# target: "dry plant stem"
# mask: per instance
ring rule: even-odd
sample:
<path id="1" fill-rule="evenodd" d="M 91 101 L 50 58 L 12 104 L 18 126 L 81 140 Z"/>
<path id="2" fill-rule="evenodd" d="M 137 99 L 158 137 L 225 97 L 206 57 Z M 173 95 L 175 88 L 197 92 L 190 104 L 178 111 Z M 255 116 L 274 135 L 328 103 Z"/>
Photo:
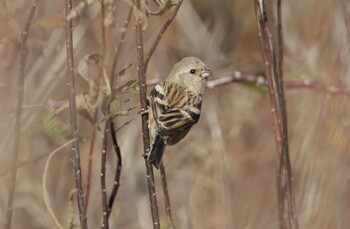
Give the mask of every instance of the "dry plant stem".
<path id="1" fill-rule="evenodd" d="M 287 126 L 286 108 L 282 80 L 278 74 L 276 60 L 268 24 L 268 19 L 266 9 L 266 4 L 265 0 L 254 0 L 260 38 L 261 40 L 265 62 L 266 77 L 268 82 L 268 88 L 274 123 L 277 148 L 277 153 L 279 161 L 279 165 L 277 183 L 277 187 L 279 210 L 279 214 L 280 228 L 285 229 L 291 229 L 298 228 L 298 224 L 296 214 L 294 196 L 292 186 L 292 175 L 289 154 Z"/>
<path id="2" fill-rule="evenodd" d="M 167 181 L 166 178 L 166 174 L 165 169 L 163 163 L 161 163 L 160 168 L 161 179 L 162 183 L 164 198 L 165 206 L 165 210 L 168 223 L 168 225 L 170 229 L 174 229 L 175 227 L 175 226 L 172 215 L 171 210 L 170 203 L 170 199 L 168 191 Z"/>
<path id="3" fill-rule="evenodd" d="M 277 32 L 278 56 L 277 60 L 278 64 L 277 63 L 278 71 L 278 75 L 279 75 L 281 80 L 283 80 L 283 63 L 284 59 L 283 38 L 282 21 L 281 16 L 281 0 L 277 0 Z"/>
<path id="4" fill-rule="evenodd" d="M 110 118 L 105 121 L 104 133 L 103 138 L 102 148 L 101 165 L 101 180 L 102 200 L 102 209 L 103 211 L 102 218 L 103 216 L 101 228 L 103 229 L 107 229 L 109 228 L 108 217 L 108 210 L 107 199 L 106 180 L 106 155 L 108 142 L 107 139 L 108 134 L 110 131 L 109 126 L 110 128 Z"/>
<path id="5" fill-rule="evenodd" d="M 74 69 L 73 46 L 72 24 L 72 20 L 66 20 L 66 44 L 67 60 L 67 64 L 69 83 L 69 109 L 70 123 L 71 131 L 73 139 L 78 139 L 78 133 L 77 120 L 76 109 L 75 80 Z M 75 175 L 75 181 L 77 192 L 77 202 L 81 227 L 82 228 L 87 228 L 87 221 L 85 217 L 84 208 L 84 194 L 82 184 L 82 175 L 80 163 L 80 154 L 78 141 L 74 141 L 72 144 L 72 153 L 73 163 Z M 72 0 L 66 0 L 66 17 L 72 8 Z"/>
<path id="6" fill-rule="evenodd" d="M 148 187 L 152 217 L 153 225 L 154 229 L 160 229 L 159 219 L 158 208 L 157 204 L 156 191 L 154 180 L 153 167 L 147 160 L 147 155 L 149 151 L 150 143 L 148 124 L 147 102 L 147 96 L 146 98 L 147 89 L 145 73 L 145 66 L 143 48 L 143 44 L 142 19 L 139 15 L 135 14 L 136 18 L 136 34 L 137 56 L 137 65 L 140 93 L 141 110 L 142 130 L 143 144 L 144 152 L 144 156 L 146 168 L 146 172 Z M 139 12 L 140 10 L 140 0 L 135 0 L 135 6 Z"/>
<path id="7" fill-rule="evenodd" d="M 85 211 L 84 209 L 85 216 L 83 217 L 87 218 L 87 212 L 89 204 L 90 191 L 91 183 L 92 172 L 93 164 L 93 154 L 95 146 L 97 130 L 97 126 L 94 125 L 92 128 L 92 133 L 89 150 L 88 164 L 87 179 L 86 191 L 85 204 Z M 98 110 L 96 109 L 95 108 L 93 120 L 95 124 L 96 123 L 98 118 Z"/>
<path id="8" fill-rule="evenodd" d="M 146 73 L 148 64 L 153 53 L 158 45 L 166 30 L 172 22 L 176 16 L 181 5 L 183 1 L 184 0 L 179 0 L 179 1 L 176 6 L 172 15 L 164 24 L 158 34 L 150 49 L 144 59 L 144 64 L 145 68 L 144 70 Z"/>
<path id="9" fill-rule="evenodd" d="M 115 173 L 115 177 L 113 186 L 108 203 L 108 218 L 110 214 L 113 206 L 113 204 L 119 188 L 120 186 L 120 179 L 122 164 L 122 158 L 120 149 L 117 141 L 116 132 L 112 121 L 110 121 L 110 128 L 111 136 L 113 144 L 113 147 L 116 154 L 117 161 L 117 165 Z"/>
<path id="10" fill-rule="evenodd" d="M 20 143 L 21 137 L 20 133 L 21 131 L 21 123 L 23 100 L 24 96 L 25 76 L 25 68 L 27 53 L 27 42 L 33 18 L 39 2 L 39 0 L 34 0 L 25 26 L 22 32 L 21 43 L 20 42 L 21 49 L 20 64 L 19 69 L 18 95 L 16 110 L 15 129 L 14 136 L 13 154 L 12 163 L 11 178 L 9 188 L 7 207 L 6 219 L 4 228 L 9 229 L 11 228 L 13 212 L 13 208 L 14 196 L 16 187 L 17 173 L 17 169 L 19 150 Z"/>

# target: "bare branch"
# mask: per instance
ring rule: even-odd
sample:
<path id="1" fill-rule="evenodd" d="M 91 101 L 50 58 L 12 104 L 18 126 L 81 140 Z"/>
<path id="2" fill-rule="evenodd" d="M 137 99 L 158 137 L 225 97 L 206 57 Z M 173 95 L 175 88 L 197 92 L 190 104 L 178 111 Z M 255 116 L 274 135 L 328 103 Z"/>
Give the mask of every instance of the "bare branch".
<path id="1" fill-rule="evenodd" d="M 108 118 L 105 122 L 102 147 L 101 164 L 101 171 L 100 176 L 102 195 L 102 211 L 103 209 L 102 215 L 103 219 L 101 227 L 103 229 L 109 229 L 108 216 L 107 194 L 106 183 L 106 178 L 105 180 L 106 174 L 106 157 L 108 141 L 107 142 L 107 137 L 110 130 L 110 119 Z"/>
<path id="2" fill-rule="evenodd" d="M 263 50 L 263 53 L 265 61 L 265 70 L 268 83 L 268 89 L 274 123 L 275 134 L 277 149 L 277 153 L 279 160 L 279 169 L 277 181 L 277 186 L 279 209 L 279 213 L 280 229 L 298 229 L 298 224 L 296 216 L 295 203 L 292 182 L 292 174 L 289 156 L 287 121 L 286 108 L 282 78 L 282 75 L 279 75 L 278 68 L 272 42 L 271 35 L 268 24 L 268 16 L 266 10 L 266 0 L 254 0 L 255 9 L 257 18 L 259 33 Z M 279 31 L 282 32 L 281 26 Z M 283 51 L 279 53 L 283 55 Z M 282 62 L 280 68 L 282 69 Z"/>
<path id="3" fill-rule="evenodd" d="M 114 152 L 115 150 L 117 160 L 117 164 L 115 173 L 115 177 L 113 186 L 112 190 L 108 203 L 108 218 L 110 214 L 113 206 L 114 201 L 118 191 L 120 184 L 120 179 L 122 164 L 122 158 L 120 149 L 118 144 L 116 135 L 116 131 L 114 127 L 113 122 L 110 122 L 110 130 L 113 144 Z"/>
<path id="4" fill-rule="evenodd" d="M 135 14 L 136 20 L 136 34 L 137 56 L 137 65 L 140 93 L 141 111 L 142 129 L 144 156 L 146 168 L 146 173 L 149 193 L 151 212 L 152 213 L 153 227 L 155 229 L 160 229 L 160 224 L 159 219 L 157 202 L 155 185 L 154 180 L 153 167 L 147 160 L 147 155 L 149 151 L 150 145 L 150 141 L 148 125 L 147 101 L 147 89 L 145 73 L 146 68 L 148 61 L 144 61 L 143 39 L 142 22 L 142 18 L 137 14 Z M 140 0 L 135 0 L 135 8 L 140 12 Z"/>
<path id="5" fill-rule="evenodd" d="M 69 111 L 72 139 L 78 139 L 78 132 L 77 121 L 76 106 L 75 83 L 74 65 L 73 44 L 72 24 L 72 20 L 66 20 L 66 44 L 67 60 L 67 64 L 69 83 Z M 81 226 L 84 229 L 88 228 L 87 223 L 85 216 L 84 209 L 84 194 L 82 184 L 82 175 L 80 163 L 80 154 L 78 141 L 74 141 L 72 144 L 72 151 L 73 163 L 75 174 L 75 181 L 77 192 L 77 200 L 79 215 Z M 72 0 L 66 0 L 66 15 L 67 17 L 72 8 Z"/>
<path id="6" fill-rule="evenodd" d="M 5 229 L 9 229 L 11 228 L 13 212 L 13 206 L 15 190 L 16 186 L 17 174 L 17 166 L 19 153 L 19 149 L 21 137 L 21 123 L 23 100 L 24 96 L 25 76 L 25 69 L 27 53 L 27 42 L 31 26 L 31 24 L 39 2 L 39 0 L 34 0 L 25 26 L 22 32 L 21 43 L 20 42 L 21 47 L 21 51 L 19 71 L 18 88 L 18 93 L 17 91 L 18 96 L 16 110 L 16 114 L 14 139 L 12 165 L 11 178 L 9 187 L 9 191 L 7 205 L 7 211 L 6 216 Z"/>

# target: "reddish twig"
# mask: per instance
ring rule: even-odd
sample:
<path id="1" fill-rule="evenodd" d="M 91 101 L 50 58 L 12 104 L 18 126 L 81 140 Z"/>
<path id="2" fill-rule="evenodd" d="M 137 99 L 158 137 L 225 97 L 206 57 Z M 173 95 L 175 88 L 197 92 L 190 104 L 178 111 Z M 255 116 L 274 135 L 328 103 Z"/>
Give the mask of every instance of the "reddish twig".
<path id="1" fill-rule="evenodd" d="M 76 112 L 76 106 L 75 83 L 74 65 L 73 48 L 72 21 L 72 20 L 66 20 L 66 42 L 67 62 L 67 66 L 69 82 L 69 110 L 71 131 L 73 139 L 78 139 L 77 117 Z M 72 155 L 75 174 L 75 181 L 77 192 L 77 202 L 81 227 L 85 229 L 87 228 L 87 221 L 85 217 L 84 209 L 84 194 L 82 184 L 82 175 L 80 163 L 80 154 L 78 141 L 74 141 L 72 144 Z M 67 17 L 72 8 L 72 0 L 66 0 L 66 17 Z"/>
<path id="2" fill-rule="evenodd" d="M 292 185 L 292 174 L 289 156 L 287 122 L 286 107 L 283 86 L 282 79 L 282 75 L 279 75 L 278 68 L 271 38 L 272 36 L 269 29 L 268 22 L 268 18 L 266 10 L 266 4 L 265 0 L 254 0 L 259 32 L 264 55 L 266 76 L 268 83 L 268 89 L 272 111 L 275 129 L 275 133 L 277 149 L 277 153 L 279 160 L 279 168 L 277 182 L 277 188 L 279 208 L 279 214 L 280 228 L 285 229 L 291 229 L 298 228 L 298 224 L 296 215 L 294 195 Z"/>
<path id="3" fill-rule="evenodd" d="M 168 188 L 167 184 L 166 175 L 165 169 L 163 163 L 161 163 L 160 168 L 161 179 L 162 183 L 163 191 L 165 206 L 165 210 L 168 223 L 168 225 L 170 229 L 174 229 L 175 227 L 175 226 L 172 215 L 171 210 L 169 193 L 168 192 Z"/>
<path id="4" fill-rule="evenodd" d="M 136 21 L 136 35 L 137 57 L 137 66 L 139 83 L 140 91 L 141 113 L 142 129 L 143 142 L 144 156 L 146 168 L 146 172 L 149 194 L 150 204 L 154 229 L 160 229 L 158 209 L 157 203 L 155 183 L 154 182 L 153 166 L 147 161 L 147 155 L 149 151 L 150 143 L 148 124 L 147 101 L 147 87 L 146 82 L 145 71 L 147 62 L 144 61 L 143 38 L 142 24 L 142 19 L 140 15 L 135 13 Z M 136 8 L 140 13 L 140 0 L 135 0 L 134 3 Z"/>
<path id="5" fill-rule="evenodd" d="M 25 69 L 27 53 L 27 42 L 31 26 L 31 24 L 39 2 L 39 0 L 34 0 L 25 26 L 22 32 L 21 43 L 20 42 L 21 48 L 20 65 L 18 89 L 18 97 L 16 109 L 15 129 L 14 136 L 13 154 L 12 163 L 11 178 L 9 187 L 9 191 L 7 204 L 7 208 L 6 219 L 4 228 L 9 229 L 11 228 L 13 212 L 13 208 L 14 196 L 16 187 L 17 173 L 17 169 L 19 150 L 20 143 L 21 137 L 20 133 L 21 131 L 21 123 L 23 100 L 24 96 L 25 76 Z"/>

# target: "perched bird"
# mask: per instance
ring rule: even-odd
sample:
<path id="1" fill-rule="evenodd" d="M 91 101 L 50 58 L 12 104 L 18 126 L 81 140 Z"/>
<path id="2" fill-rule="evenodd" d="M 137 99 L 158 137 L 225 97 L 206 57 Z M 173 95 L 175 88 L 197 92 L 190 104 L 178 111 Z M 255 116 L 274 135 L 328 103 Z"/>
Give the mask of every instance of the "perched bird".
<path id="1" fill-rule="evenodd" d="M 201 60 L 195 57 L 187 57 L 176 63 L 165 80 L 158 83 L 151 92 L 149 115 L 149 126 L 153 139 L 153 143 L 151 147 L 151 152 L 148 157 L 148 161 L 158 169 L 161 163 L 166 145 L 173 145 L 177 143 L 185 137 L 193 125 L 198 122 L 200 116 L 202 99 L 208 76 L 212 74 Z"/>

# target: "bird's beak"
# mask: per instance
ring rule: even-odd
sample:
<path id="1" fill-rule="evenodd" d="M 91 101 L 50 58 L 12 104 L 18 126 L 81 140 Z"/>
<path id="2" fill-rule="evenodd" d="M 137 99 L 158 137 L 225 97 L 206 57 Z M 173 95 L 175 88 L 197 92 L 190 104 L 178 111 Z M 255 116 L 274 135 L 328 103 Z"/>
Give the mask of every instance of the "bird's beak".
<path id="1" fill-rule="evenodd" d="M 212 72 L 208 69 L 206 69 L 201 73 L 201 77 L 206 78 L 212 75 Z"/>

